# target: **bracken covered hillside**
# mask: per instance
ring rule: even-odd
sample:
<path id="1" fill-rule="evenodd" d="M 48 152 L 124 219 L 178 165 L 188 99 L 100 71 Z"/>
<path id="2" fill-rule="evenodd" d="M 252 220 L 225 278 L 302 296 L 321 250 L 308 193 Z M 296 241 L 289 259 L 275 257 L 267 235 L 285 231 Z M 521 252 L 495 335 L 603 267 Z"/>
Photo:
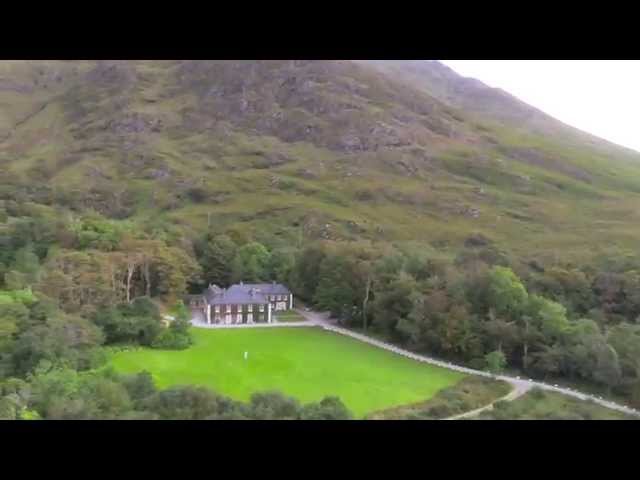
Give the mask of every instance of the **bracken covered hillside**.
<path id="1" fill-rule="evenodd" d="M 14 203 L 31 202 L 54 213 L 94 209 L 109 217 L 147 222 L 173 222 L 189 234 L 212 227 L 249 234 L 266 231 L 291 242 L 306 238 L 363 239 L 404 242 L 418 241 L 445 252 L 459 248 L 472 234 L 480 233 L 523 258 L 560 255 L 575 260 L 634 249 L 640 237 L 638 202 L 640 198 L 640 155 L 565 126 L 503 92 L 460 77 L 437 62 L 263 61 L 166 61 L 0 62 L 0 207 L 10 212 Z"/>

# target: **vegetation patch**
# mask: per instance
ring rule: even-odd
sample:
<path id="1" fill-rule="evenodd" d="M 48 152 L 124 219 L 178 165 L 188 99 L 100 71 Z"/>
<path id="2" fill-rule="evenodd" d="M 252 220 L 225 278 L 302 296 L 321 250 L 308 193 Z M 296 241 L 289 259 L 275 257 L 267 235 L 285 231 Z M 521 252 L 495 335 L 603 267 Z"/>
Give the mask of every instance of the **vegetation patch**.
<path id="1" fill-rule="evenodd" d="M 507 395 L 512 388 L 508 383 L 477 376 L 470 376 L 464 378 L 453 386 L 444 389 L 426 401 L 411 405 L 403 406 L 373 413 L 366 418 L 374 420 L 436 420 L 450 417 L 483 407 Z"/>
<path id="2" fill-rule="evenodd" d="M 491 411 L 482 412 L 476 419 L 481 420 L 637 420 L 637 418 L 601 406 L 589 401 L 584 401 L 554 392 L 548 392 L 537 389 L 533 389 L 526 394 L 511 402 L 497 402 Z"/>

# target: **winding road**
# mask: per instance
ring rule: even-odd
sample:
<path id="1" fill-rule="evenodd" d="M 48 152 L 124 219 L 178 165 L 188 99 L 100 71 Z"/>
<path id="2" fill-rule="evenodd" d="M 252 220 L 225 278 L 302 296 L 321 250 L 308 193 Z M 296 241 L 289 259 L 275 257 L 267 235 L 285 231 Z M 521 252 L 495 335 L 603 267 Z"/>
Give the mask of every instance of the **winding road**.
<path id="1" fill-rule="evenodd" d="M 328 314 L 298 309 L 294 309 L 307 320 L 298 322 L 267 324 L 263 323 L 231 325 L 208 325 L 193 318 L 192 324 L 200 328 L 267 328 L 290 327 L 320 327 L 326 330 L 341 334 L 412 359 L 467 374 L 502 380 L 512 385 L 513 389 L 509 394 L 483 407 L 448 418 L 448 420 L 470 418 L 486 410 L 490 410 L 497 401 L 502 400 L 511 401 L 523 395 L 532 388 L 536 387 L 543 390 L 556 392 L 586 401 L 591 401 L 604 407 L 630 415 L 640 417 L 640 411 L 596 396 L 584 393 L 574 389 L 561 387 L 518 377 L 503 375 L 495 375 L 485 371 L 477 370 L 443 361 L 430 357 L 414 353 L 396 346 L 338 326 L 330 319 Z"/>

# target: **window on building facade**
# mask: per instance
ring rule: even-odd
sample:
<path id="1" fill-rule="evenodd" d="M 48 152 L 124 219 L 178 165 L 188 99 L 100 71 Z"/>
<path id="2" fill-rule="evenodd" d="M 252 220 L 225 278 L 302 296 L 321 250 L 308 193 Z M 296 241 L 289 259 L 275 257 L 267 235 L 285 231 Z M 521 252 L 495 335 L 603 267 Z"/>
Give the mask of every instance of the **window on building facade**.
<path id="1" fill-rule="evenodd" d="M 259 312 L 264 312 L 264 304 L 260 304 L 259 307 Z"/>
<path id="2" fill-rule="evenodd" d="M 237 323 L 241 323 L 242 321 L 242 314 L 238 313 L 236 318 L 237 322 Z"/>
<path id="3" fill-rule="evenodd" d="M 231 312 L 231 307 L 230 305 L 226 305 L 226 312 L 229 313 Z"/>
<path id="4" fill-rule="evenodd" d="M 253 306 L 254 305 L 250 304 L 248 306 L 248 312 L 253 312 Z"/>
<path id="5" fill-rule="evenodd" d="M 220 307 L 219 305 L 215 305 L 215 312 L 218 313 L 220 312 Z"/>

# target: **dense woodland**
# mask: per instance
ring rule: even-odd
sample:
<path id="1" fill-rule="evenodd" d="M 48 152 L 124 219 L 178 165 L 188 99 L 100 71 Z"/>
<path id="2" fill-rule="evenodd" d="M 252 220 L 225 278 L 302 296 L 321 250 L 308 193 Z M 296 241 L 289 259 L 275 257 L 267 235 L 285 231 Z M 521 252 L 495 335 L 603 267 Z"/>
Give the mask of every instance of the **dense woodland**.
<path id="1" fill-rule="evenodd" d="M 640 276 L 637 265 L 627 258 L 617 263 L 609 259 L 587 266 L 526 264 L 502 251 L 483 235 L 472 235 L 456 256 L 435 255 L 418 243 L 402 244 L 316 240 L 293 246 L 275 237 L 249 238 L 232 231 L 206 234 L 189 238 L 168 228 L 158 230 L 94 214 L 50 217 L 27 205 L 5 214 L 0 225 L 0 418 L 347 418 L 351 415 L 337 398 L 328 398 L 317 404 L 303 405 L 276 392 L 257 393 L 247 405 L 195 386 L 157 391 L 147 373 L 131 376 L 118 375 L 108 368 L 109 349 L 135 346 L 182 349 L 190 346 L 188 311 L 181 301 L 182 294 L 198 291 L 210 282 L 225 286 L 235 281 L 279 281 L 288 284 L 299 298 L 318 309 L 330 311 L 345 326 L 369 331 L 410 349 L 493 371 L 512 370 L 537 378 L 563 380 L 600 391 L 636 406 L 640 406 Z M 167 327 L 161 314 L 170 313 L 176 320 Z"/>

